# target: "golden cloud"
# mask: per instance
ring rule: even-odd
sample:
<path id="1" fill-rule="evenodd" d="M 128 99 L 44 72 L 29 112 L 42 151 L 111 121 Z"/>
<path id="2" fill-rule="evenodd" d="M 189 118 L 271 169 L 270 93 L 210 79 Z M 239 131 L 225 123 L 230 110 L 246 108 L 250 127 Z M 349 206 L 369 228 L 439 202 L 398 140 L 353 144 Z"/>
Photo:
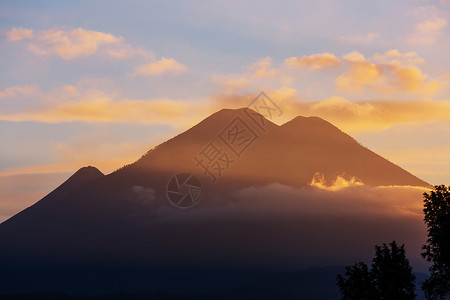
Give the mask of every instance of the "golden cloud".
<path id="1" fill-rule="evenodd" d="M 407 42 L 411 44 L 427 46 L 435 43 L 442 34 L 447 25 L 447 21 L 442 15 L 440 11 L 434 6 L 429 6 L 425 7 L 420 7 L 415 10 L 414 13 L 419 20 L 415 26 L 414 30 L 406 39 Z"/>
<path id="2" fill-rule="evenodd" d="M 362 93 L 367 92 L 380 94 L 396 94 L 403 93 L 429 96 L 437 94 L 447 85 L 449 80 L 444 76 L 437 78 L 430 78 L 417 66 L 426 62 L 415 51 L 401 52 L 395 48 L 382 53 L 376 53 L 370 58 L 366 58 L 362 53 L 355 51 L 346 54 L 339 58 L 331 53 L 321 53 L 298 57 L 290 57 L 285 59 L 281 68 L 274 67 L 273 60 L 268 56 L 244 68 L 244 73 L 238 74 L 220 75 L 216 74 L 212 76 L 213 83 L 222 89 L 222 93 L 234 93 L 243 92 L 249 88 L 271 90 L 283 86 L 289 86 L 294 81 L 293 74 L 286 68 L 306 68 L 313 70 L 335 69 L 342 73 L 334 79 L 335 87 L 339 91 Z"/>
<path id="3" fill-rule="evenodd" d="M 342 130 L 351 133 L 383 130 L 401 124 L 417 124 L 430 123 L 442 121 L 450 121 L 450 101 L 418 100 L 379 100 L 354 102 L 348 100 L 343 97 L 333 97 L 320 101 L 304 101 L 299 98 L 295 89 L 288 87 L 284 87 L 274 90 L 265 92 L 283 111 L 283 116 L 279 119 L 273 119 L 272 121 L 281 124 L 290 120 L 298 115 L 305 116 L 318 116 L 330 122 Z M 247 106 L 253 98 L 254 94 L 239 95 L 217 94 L 214 96 L 215 104 L 212 111 L 222 108 L 237 108 Z"/>
<path id="4" fill-rule="evenodd" d="M 245 89 L 249 84 L 249 80 L 243 76 L 237 77 L 222 75 L 217 74 L 213 74 L 211 77 L 212 82 L 216 85 L 222 88 L 224 91 L 229 92 L 234 92 Z"/>
<path id="5" fill-rule="evenodd" d="M 367 61 L 360 61 L 358 62 L 354 61 L 349 71 L 342 74 L 336 79 L 336 87 L 340 90 L 344 91 L 361 92 L 363 91 L 363 88 L 368 86 L 373 88 L 377 87 L 377 86 L 381 88 L 384 84 L 385 81 L 382 74 L 382 69 L 378 66 Z"/>
<path id="6" fill-rule="evenodd" d="M 322 101 L 314 103 L 298 102 L 291 101 L 287 106 L 292 110 L 292 114 L 300 114 L 308 116 L 318 116 L 323 118 L 347 132 L 358 132 L 384 129 L 401 124 L 413 124 L 428 123 L 440 121 L 450 121 L 450 101 L 416 100 L 418 101 L 405 101 L 385 100 L 361 102 L 352 102 L 340 97 L 333 97 Z"/>
<path id="7" fill-rule="evenodd" d="M 0 98 L 13 98 L 21 96 L 29 97 L 33 96 L 37 96 L 39 94 L 39 90 L 37 86 L 35 85 L 23 85 L 21 86 L 15 86 L 7 88 L 2 91 L 0 91 Z"/>
<path id="8" fill-rule="evenodd" d="M 187 109 L 188 104 L 171 100 L 148 101 L 142 100 L 134 100 L 114 101 L 99 98 L 101 99 L 63 103 L 46 108 L 42 108 L 38 110 L 19 113 L 11 115 L 0 115 L 0 120 L 13 121 L 32 121 L 48 123 L 55 123 L 81 121 L 90 122 L 119 122 L 156 123 L 166 123 L 169 119 L 182 118 Z"/>
<path id="9" fill-rule="evenodd" d="M 154 54 L 142 48 L 135 48 L 124 43 L 123 37 L 117 37 L 112 34 L 79 28 L 72 30 L 64 30 L 55 28 L 37 32 L 35 35 L 32 29 L 14 28 L 7 32 L 7 37 L 9 41 L 15 42 L 27 39 L 31 41 L 28 45 L 28 50 L 37 55 L 44 56 L 55 55 L 67 60 L 82 56 L 89 56 L 99 52 L 99 48 L 105 48 L 103 53 L 114 58 L 129 58 L 135 56 L 142 56 L 153 60 Z"/>
<path id="10" fill-rule="evenodd" d="M 6 33 L 8 41 L 19 41 L 25 39 L 29 39 L 33 38 L 33 30 L 21 28 L 15 28 L 15 27 Z"/>
<path id="11" fill-rule="evenodd" d="M 266 57 L 259 60 L 247 68 L 248 72 L 247 72 L 250 77 L 258 79 L 265 78 L 271 79 L 279 75 L 280 74 L 279 70 L 272 67 L 273 60 L 269 57 Z"/>
<path id="12" fill-rule="evenodd" d="M 244 67 L 241 73 L 235 74 L 212 74 L 211 79 L 212 83 L 221 89 L 221 93 L 225 93 L 234 94 L 242 91 L 246 89 L 254 89 L 258 90 L 268 87 L 281 84 L 284 85 L 292 84 L 293 78 L 282 70 L 273 66 L 273 59 L 269 57 L 264 58 L 260 59 L 253 63 Z"/>
<path id="13" fill-rule="evenodd" d="M 373 55 L 372 60 L 378 63 L 398 63 L 406 65 L 417 65 L 425 63 L 425 60 L 419 56 L 416 52 L 412 51 L 404 53 L 399 52 L 397 49 L 387 50 L 384 54 L 381 54 L 377 53 Z"/>
<path id="14" fill-rule="evenodd" d="M 136 68 L 132 74 L 135 75 L 160 75 L 166 73 L 178 74 L 186 72 L 187 68 L 182 64 L 178 62 L 172 58 L 164 58 L 164 56 L 161 60 L 143 65 Z"/>
<path id="15" fill-rule="evenodd" d="M 129 45 L 123 44 L 121 44 L 114 47 L 112 47 L 106 50 L 106 52 L 109 56 L 114 58 L 123 59 L 132 57 L 137 56 L 141 56 L 149 59 L 153 59 L 156 57 L 153 53 L 146 50 L 140 47 L 139 48 L 135 48 Z"/>
<path id="16" fill-rule="evenodd" d="M 339 58 L 337 58 L 334 54 L 328 53 L 321 53 L 319 54 L 315 54 L 308 56 L 297 57 L 293 57 L 287 58 L 284 62 L 285 65 L 289 67 L 295 67 L 299 68 L 306 67 L 310 68 L 312 70 L 318 70 L 327 68 L 331 68 L 339 66 L 340 62 Z"/>
<path id="17" fill-rule="evenodd" d="M 415 52 L 402 53 L 394 49 L 382 54 L 375 54 L 372 59 L 377 63 L 365 58 L 361 53 L 355 51 L 343 56 L 343 60 L 347 61 L 349 65 L 349 69 L 340 75 L 336 80 L 336 86 L 340 91 L 362 92 L 367 89 L 373 92 L 388 93 L 397 93 L 401 92 L 422 94 L 423 95 L 433 95 L 447 85 L 447 81 L 441 81 L 434 79 L 429 79 L 415 64 L 424 62 Z"/>
<path id="18" fill-rule="evenodd" d="M 117 43 L 121 41 L 121 37 L 116 37 L 110 34 L 78 28 L 70 31 L 68 31 L 57 29 L 51 29 L 40 32 L 29 46 L 29 50 L 38 55 L 50 55 L 52 54 L 57 55 L 66 60 L 85 55 L 85 56 L 94 54 L 100 46 L 106 44 Z"/>

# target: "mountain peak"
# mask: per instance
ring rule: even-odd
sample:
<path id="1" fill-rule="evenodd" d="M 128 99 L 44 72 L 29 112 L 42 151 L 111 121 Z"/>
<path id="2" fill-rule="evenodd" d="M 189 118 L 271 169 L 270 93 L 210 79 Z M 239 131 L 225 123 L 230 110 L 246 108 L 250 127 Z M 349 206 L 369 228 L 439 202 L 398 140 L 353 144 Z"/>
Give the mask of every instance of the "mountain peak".
<path id="1" fill-rule="evenodd" d="M 282 127 L 299 126 L 330 126 L 336 128 L 336 127 L 327 121 L 319 117 L 315 116 L 311 116 L 307 117 L 303 116 L 298 116 L 283 124 Z"/>
<path id="2" fill-rule="evenodd" d="M 86 177 L 84 178 L 88 177 L 93 179 L 97 177 L 101 177 L 105 175 L 104 174 L 94 166 L 87 166 L 79 169 L 72 177 L 79 177 L 77 176 Z"/>
<path id="3" fill-rule="evenodd" d="M 219 132 L 227 126 L 236 118 L 240 118 L 244 123 L 258 122 L 262 120 L 266 127 L 279 127 L 268 119 L 262 114 L 250 108 L 246 107 L 240 107 L 242 108 L 230 109 L 222 109 L 214 113 L 193 127 L 197 129 L 201 127 L 202 136 L 209 135 L 206 133 L 210 131 L 214 134 L 217 134 L 218 130 Z"/>
<path id="4" fill-rule="evenodd" d="M 212 116 L 217 116 L 234 117 L 238 116 L 244 113 L 255 114 L 264 117 L 263 115 L 256 111 L 250 108 L 246 107 L 241 107 L 239 108 L 226 108 L 222 109 L 211 115 Z"/>

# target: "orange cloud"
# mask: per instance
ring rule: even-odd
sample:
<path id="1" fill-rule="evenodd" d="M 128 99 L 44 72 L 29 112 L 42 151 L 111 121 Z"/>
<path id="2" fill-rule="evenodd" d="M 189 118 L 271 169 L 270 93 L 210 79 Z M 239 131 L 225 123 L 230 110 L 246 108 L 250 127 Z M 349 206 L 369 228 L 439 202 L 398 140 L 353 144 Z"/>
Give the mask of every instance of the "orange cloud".
<path id="1" fill-rule="evenodd" d="M 35 85 L 25 85 L 21 86 L 15 86 L 7 88 L 2 91 L 0 91 L 0 98 L 12 98 L 22 96 L 30 97 L 33 96 L 37 96 L 39 93 L 38 87 Z"/>
<path id="2" fill-rule="evenodd" d="M 29 39 L 33 38 L 33 30 L 20 28 L 15 28 L 15 27 L 6 33 L 6 34 L 9 41 L 19 41 L 25 39 Z"/>
<path id="3" fill-rule="evenodd" d="M 106 44 L 117 43 L 121 41 L 121 39 L 110 34 L 78 28 L 70 31 L 68 31 L 57 29 L 51 29 L 40 32 L 29 46 L 29 50 L 38 55 L 49 55 L 54 54 L 66 60 L 81 56 L 87 56 L 96 53 L 100 46 Z"/>
<path id="4" fill-rule="evenodd" d="M 149 123 L 153 123 L 157 120 L 161 121 L 168 117 L 180 116 L 186 107 L 185 104 L 170 100 L 154 101 L 135 100 L 115 101 L 111 101 L 108 99 L 99 99 L 95 100 L 64 103 L 49 108 L 45 108 L 38 111 L 20 113 L 13 115 L 0 115 L 0 119 L 10 121 L 35 121 L 49 123 L 55 123 L 79 121 L 89 121 L 106 122 L 119 121 L 117 122 L 135 120 L 136 122 Z"/>
<path id="5" fill-rule="evenodd" d="M 210 77 L 212 81 L 217 87 L 221 88 L 221 93 L 227 93 L 232 94 L 240 92 L 246 89 L 251 89 L 256 90 L 267 89 L 276 85 L 282 84 L 283 85 L 290 85 L 294 81 L 292 77 L 281 69 L 273 66 L 273 59 L 269 57 L 265 57 L 256 61 L 255 63 L 243 67 L 242 72 L 237 74 L 214 74 Z"/>
<path id="6" fill-rule="evenodd" d="M 97 79 L 85 78 L 72 85 L 62 85 L 47 91 L 42 91 L 36 86 L 18 86 L 8 88 L 0 92 L 0 96 L 6 97 L 1 106 L 9 109 L 0 111 L 0 120 L 13 122 L 30 121 L 48 123 L 81 122 L 127 122 L 145 124 L 167 124 L 180 128 L 185 128 L 198 122 L 212 111 L 208 105 L 202 105 L 196 100 L 180 101 L 164 98 L 140 99 L 128 99 L 120 95 L 119 91 L 110 80 L 98 78 Z M 34 103 L 25 107 L 14 105 L 14 97 L 23 96 L 25 92 L 31 95 Z"/>
<path id="7" fill-rule="evenodd" d="M 447 24 L 447 20 L 443 18 L 435 18 L 437 19 L 428 20 L 423 22 L 416 25 L 416 29 L 414 33 L 408 38 L 408 42 L 412 44 L 427 45 L 434 44 Z"/>
<path id="8" fill-rule="evenodd" d="M 312 70 L 316 70 L 335 67 L 339 66 L 340 61 L 334 54 L 328 53 L 321 53 L 319 54 L 315 54 L 308 56 L 297 57 L 293 57 L 287 58 L 284 62 L 285 65 L 289 67 L 308 67 Z"/>
<path id="9" fill-rule="evenodd" d="M 399 52 L 397 49 L 387 50 L 384 54 L 381 54 L 377 53 L 373 55 L 372 59 L 374 62 L 381 63 L 397 63 L 409 65 L 416 65 L 425 63 L 425 60 L 419 56 L 416 52 L 412 51 L 404 53 Z"/>
<path id="10" fill-rule="evenodd" d="M 323 174 L 317 172 L 312 179 L 310 183 L 310 186 L 325 190 L 332 191 L 338 191 L 347 188 L 359 186 L 363 186 L 364 184 L 357 178 L 352 176 L 348 178 L 347 178 L 343 175 L 338 175 L 335 179 L 331 184 L 327 184 L 327 183 Z"/>
<path id="11" fill-rule="evenodd" d="M 442 88 L 447 85 L 447 82 L 433 79 L 428 79 L 414 63 L 422 63 L 423 61 L 415 52 L 401 53 L 396 49 L 385 52 L 385 54 L 375 54 L 372 59 L 379 63 L 375 63 L 365 58 L 360 52 L 353 52 L 343 56 L 343 60 L 347 61 L 350 65 L 350 69 L 339 76 L 336 80 L 336 86 L 340 91 L 363 92 L 366 88 L 373 92 L 390 93 L 397 93 L 401 92 L 412 93 L 416 93 L 426 95 L 432 95 L 438 92 Z"/>
<path id="12" fill-rule="evenodd" d="M 414 30 L 406 39 L 407 42 L 414 45 L 422 45 L 427 46 L 435 43 L 442 34 L 447 25 L 447 20 L 441 16 L 441 12 L 434 6 L 430 6 L 426 7 L 420 7 L 413 12 L 419 20 L 415 26 Z"/>
<path id="13" fill-rule="evenodd" d="M 178 62 L 172 58 L 163 58 L 156 62 L 150 63 L 137 67 L 132 74 L 135 75 L 160 75 L 166 73 L 170 73 L 177 74 L 186 72 L 187 68 L 182 64 Z"/>
<path id="14" fill-rule="evenodd" d="M 450 121 L 450 101 L 436 101 L 428 100 L 406 101 L 397 101 L 393 100 L 358 102 L 351 102 L 341 97 L 333 97 L 326 100 L 314 103 L 296 102 L 290 102 L 289 107 L 293 114 L 300 114 L 308 116 L 319 116 L 329 121 L 344 131 L 349 132 L 367 131 L 385 129 L 400 124 L 416 124 L 443 121 Z"/>
<path id="15" fill-rule="evenodd" d="M 41 31 L 35 34 L 30 29 L 14 28 L 7 32 L 7 37 L 9 41 L 15 42 L 27 39 L 31 41 L 28 45 L 28 50 L 37 55 L 44 56 L 55 55 L 67 60 L 82 56 L 89 56 L 99 52 L 103 48 L 103 53 L 113 58 L 121 59 L 136 56 L 141 56 L 150 59 L 154 59 L 154 54 L 142 48 L 135 48 L 124 43 L 123 37 L 117 37 L 112 34 L 79 28 L 72 30 L 52 29 Z"/>
<path id="16" fill-rule="evenodd" d="M 234 92 L 245 89 L 245 88 L 249 86 L 249 80 L 243 76 L 234 78 L 233 76 L 229 76 L 216 74 L 213 74 L 211 78 L 212 82 L 223 89 L 224 91 L 229 92 Z"/>
<path id="17" fill-rule="evenodd" d="M 141 56 L 150 59 L 154 59 L 155 55 L 152 53 L 142 48 L 135 48 L 129 45 L 121 44 L 114 47 L 112 47 L 106 50 L 106 52 L 109 56 L 114 58 L 123 59 L 132 57 L 137 56 Z"/>
<path id="18" fill-rule="evenodd" d="M 248 73 L 250 77 L 257 78 L 273 78 L 279 75 L 279 70 L 276 69 L 272 67 L 273 60 L 269 57 L 265 57 L 265 58 L 259 60 L 247 68 L 248 69 Z"/>
<path id="19" fill-rule="evenodd" d="M 336 80 L 336 85 L 339 90 L 357 92 L 362 92 L 364 87 L 371 87 L 382 86 L 384 82 L 382 73 L 382 69 L 378 66 L 367 61 L 361 61 L 357 62 L 355 61 L 350 68 L 350 70 L 346 72 L 339 76 Z"/>
<path id="20" fill-rule="evenodd" d="M 279 89 L 265 92 L 273 102 L 274 102 L 282 109 L 283 113 L 280 118 L 272 119 L 272 121 L 281 124 L 290 120 L 298 115 L 305 116 L 318 116 L 330 122 L 342 130 L 350 133 L 383 130 L 401 124 L 420 124 L 437 122 L 442 121 L 450 121 L 450 101 L 418 100 L 384 100 L 362 101 L 349 101 L 343 97 L 333 97 L 320 101 L 305 101 L 298 97 L 296 89 L 284 87 Z M 248 106 L 255 94 L 236 95 L 218 94 L 214 96 L 215 106 L 210 110 L 213 111 L 222 108 L 236 108 Z"/>
<path id="21" fill-rule="evenodd" d="M 42 106 L 36 109 L 9 114 L 0 114 L 0 120 L 13 122 L 30 121 L 46 123 L 83 122 L 128 122 L 144 124 L 167 124 L 181 128 L 185 128 L 198 122 L 209 113 L 211 112 L 209 107 L 202 107 L 198 104 L 165 99 L 139 100 L 129 100 L 115 101 L 105 96 L 92 100 L 74 101 Z M 195 114 L 191 113 L 195 110 Z"/>

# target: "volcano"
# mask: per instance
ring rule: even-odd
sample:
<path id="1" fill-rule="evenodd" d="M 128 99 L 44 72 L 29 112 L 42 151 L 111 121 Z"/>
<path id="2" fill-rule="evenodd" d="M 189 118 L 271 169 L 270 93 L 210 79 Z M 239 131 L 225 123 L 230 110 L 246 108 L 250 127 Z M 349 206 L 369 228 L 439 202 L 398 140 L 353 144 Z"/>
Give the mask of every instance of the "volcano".
<path id="1" fill-rule="evenodd" d="M 396 186 L 431 187 L 427 183 L 361 145 L 351 137 L 323 119 L 316 117 L 299 117 L 279 126 L 251 109 L 245 108 L 236 110 L 224 109 L 215 113 L 190 129 L 150 150 L 135 162 L 107 175 L 92 167 L 83 167 L 55 190 L 35 204 L 0 224 L 0 276 L 4 279 L 0 285 L 0 291 L 43 290 L 64 286 L 58 273 L 77 274 L 65 291 L 86 291 L 86 276 L 101 268 L 104 279 L 111 269 L 120 270 L 138 266 L 139 270 L 152 270 L 152 288 L 165 289 L 157 270 L 204 268 L 268 269 L 344 262 L 352 255 L 365 251 L 369 242 L 357 243 L 358 238 L 365 235 L 373 237 L 370 241 L 383 239 L 395 227 L 398 235 L 408 238 L 424 234 L 416 225 L 409 227 L 410 218 L 405 221 L 406 227 L 399 229 L 396 225 L 401 219 L 390 218 L 386 222 L 359 216 L 337 215 L 326 217 L 322 214 L 294 215 L 297 208 L 284 210 L 264 209 L 269 201 L 283 208 L 288 205 L 281 194 L 273 191 L 305 191 L 311 195 L 316 192 L 312 183 L 319 178 L 323 193 L 339 179 L 368 188 Z M 249 202 L 246 197 L 250 191 L 267 191 Z M 149 285 L 133 279 L 132 286 L 139 290 Z M 32 279 L 23 284 L 23 274 L 34 274 Z M 353 245 L 351 250 L 338 249 L 343 245 Z M 302 209 L 309 210 L 308 204 L 302 201 Z M 124 270 L 119 277 L 130 278 Z"/>

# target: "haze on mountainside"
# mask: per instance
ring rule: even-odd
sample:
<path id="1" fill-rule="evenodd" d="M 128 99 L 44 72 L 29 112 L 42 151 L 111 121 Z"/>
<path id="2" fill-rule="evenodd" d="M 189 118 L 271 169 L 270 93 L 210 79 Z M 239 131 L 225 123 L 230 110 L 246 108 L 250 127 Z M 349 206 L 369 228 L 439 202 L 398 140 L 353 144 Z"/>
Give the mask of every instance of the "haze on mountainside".
<path id="1" fill-rule="evenodd" d="M 125 266 L 136 264 L 161 268 L 186 266 L 246 268 L 250 267 L 279 268 L 319 265 L 342 264 L 365 257 L 375 244 L 395 239 L 406 244 L 413 264 L 424 266 L 417 254 L 425 238 L 421 212 L 421 195 L 430 185 L 366 148 L 325 120 L 315 117 L 298 117 L 280 126 L 269 121 L 255 111 L 246 108 L 236 110 L 224 109 L 212 115 L 190 129 L 151 150 L 135 162 L 107 175 L 92 167 L 82 168 L 59 187 L 35 204 L 0 224 L 0 258 L 3 262 L 39 265 L 54 264 L 76 264 Z M 201 187 L 200 200 L 196 206 L 187 210 L 178 209 L 170 203 L 167 192 L 171 178 L 179 173 L 192 174 L 199 180 Z"/>

